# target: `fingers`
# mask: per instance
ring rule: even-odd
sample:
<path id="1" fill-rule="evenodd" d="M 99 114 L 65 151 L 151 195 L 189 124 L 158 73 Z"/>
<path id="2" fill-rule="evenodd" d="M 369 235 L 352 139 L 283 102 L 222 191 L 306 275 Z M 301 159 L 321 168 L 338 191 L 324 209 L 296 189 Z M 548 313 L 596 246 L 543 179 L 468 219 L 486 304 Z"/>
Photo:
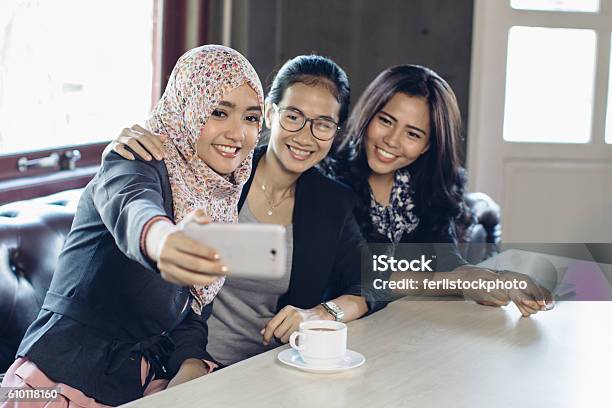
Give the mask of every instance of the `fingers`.
<path id="1" fill-rule="evenodd" d="M 521 298 L 512 299 L 523 316 L 524 317 L 528 317 L 533 314 L 537 313 L 539 310 L 539 306 L 536 301 Z"/>
<path id="2" fill-rule="evenodd" d="M 132 151 L 143 159 L 147 161 L 152 160 L 152 157 L 147 150 L 141 143 L 138 135 L 135 135 L 132 131 L 128 131 L 130 132 L 130 136 L 121 137 L 117 140 L 129 146 Z"/>
<path id="3" fill-rule="evenodd" d="M 529 293 L 525 292 L 520 292 L 517 294 L 512 294 L 511 298 L 523 316 L 526 317 L 536 313 L 541 310 L 540 306 L 536 300 L 531 297 Z"/>
<path id="4" fill-rule="evenodd" d="M 212 222 L 212 219 L 206 215 L 206 212 L 202 209 L 198 209 L 192 213 L 193 215 L 193 220 L 202 225 L 208 224 Z"/>
<path id="5" fill-rule="evenodd" d="M 496 306 L 505 306 L 509 304 L 510 303 L 510 299 L 506 297 L 497 297 L 492 295 L 481 300 L 490 303 Z"/>
<path id="6" fill-rule="evenodd" d="M 218 276 L 208 275 L 198 273 L 181 268 L 174 264 L 166 262 L 160 262 L 158 265 L 161 277 L 168 282 L 183 286 L 199 285 L 204 286 L 210 285 L 218 279 Z"/>
<path id="7" fill-rule="evenodd" d="M 153 133 L 136 124 L 130 129 L 138 135 L 135 136 L 140 144 L 151 154 L 158 160 L 162 160 L 164 155 L 163 154 L 164 151 L 162 138 L 158 135 L 153 134 Z"/>
<path id="8" fill-rule="evenodd" d="M 268 346 L 271 341 L 274 334 L 275 330 L 280 326 L 285 319 L 289 310 L 287 305 L 269 321 L 264 328 L 263 333 L 263 344 Z"/>
<path id="9" fill-rule="evenodd" d="M 198 224 L 203 225 L 209 224 L 213 221 L 212 220 L 210 217 L 206 216 L 197 216 L 195 217 L 194 218 L 194 222 L 195 220 Z"/>
<path id="10" fill-rule="evenodd" d="M 488 299 L 490 300 L 481 300 L 476 302 L 479 303 L 479 304 L 487 306 L 496 307 L 506 306 L 509 302 L 510 301 L 494 300 Z"/>
<path id="11" fill-rule="evenodd" d="M 507 291 L 494 290 L 486 293 L 482 291 L 475 291 L 472 297 L 480 304 L 488 306 L 499 306 L 506 305 L 511 301 L 515 303 L 523 317 L 527 317 L 540 311 L 544 310 L 548 310 L 554 307 L 553 297 L 549 291 L 537 284 L 528 276 L 516 273 L 507 273 L 504 278 L 522 281 L 527 284 L 525 290 L 517 289 L 511 289 Z"/>
<path id="12" fill-rule="evenodd" d="M 180 230 L 169 235 L 166 244 L 184 254 L 206 259 L 212 261 L 220 261 L 220 256 L 218 252 L 212 248 L 202 244 L 196 240 L 189 237 Z M 219 273 L 224 273 L 228 271 L 219 271 Z"/>
<path id="13" fill-rule="evenodd" d="M 554 295 L 547 289 L 542 287 L 539 288 L 542 292 L 544 300 L 544 310 L 549 310 L 554 308 L 555 303 L 554 299 Z"/>
<path id="14" fill-rule="evenodd" d="M 178 224 L 181 229 L 186 225 L 192 222 L 195 222 L 202 225 L 208 224 L 212 222 L 211 218 L 207 216 L 205 210 L 200 208 L 190 213 L 181 220 L 182 221 Z"/>
<path id="15" fill-rule="evenodd" d="M 296 310 L 294 313 L 290 313 L 276 329 L 273 335 L 283 343 L 287 343 L 291 334 L 298 329 L 299 325 L 302 321 L 300 314 Z"/>
<path id="16" fill-rule="evenodd" d="M 464 267 L 464 279 L 472 282 L 473 283 L 484 283 L 484 286 L 478 285 L 478 288 L 473 288 L 464 290 L 464 296 L 467 296 L 479 303 L 490 306 L 502 306 L 506 305 L 511 301 L 507 291 L 503 289 L 498 289 L 495 283 L 501 278 L 500 275 L 485 268 L 475 267 Z M 492 288 L 488 288 L 492 282 L 493 283 Z"/>
<path id="17" fill-rule="evenodd" d="M 520 298 L 524 298 L 527 296 L 526 300 L 529 301 L 528 305 L 532 308 L 535 308 L 539 310 L 548 310 L 554 307 L 553 295 L 545 288 L 536 283 L 529 277 L 525 276 L 524 278 L 527 282 L 527 289 L 521 293 Z"/>
<path id="18" fill-rule="evenodd" d="M 537 308 L 544 309 L 546 305 L 545 297 L 545 293 L 547 290 L 536 283 L 529 277 L 525 277 L 527 281 L 527 286 L 528 284 L 527 290 L 533 299 L 536 303 Z"/>
<path id="19" fill-rule="evenodd" d="M 163 141 L 166 137 L 165 135 L 161 134 L 156 134 L 145 128 L 144 128 L 137 124 L 135 124 L 130 128 L 134 131 L 143 135 L 147 136 L 147 138 L 151 140 L 155 145 L 161 149 L 163 146 Z"/>
<path id="20" fill-rule="evenodd" d="M 212 275 L 216 277 L 222 276 L 227 274 L 228 270 L 227 266 L 217 260 L 213 260 L 178 250 L 176 247 L 171 247 L 166 250 L 162 249 L 160 256 L 160 262 L 175 264 L 179 268 L 201 274 Z"/>
<path id="21" fill-rule="evenodd" d="M 124 158 L 130 160 L 135 160 L 135 159 L 134 155 L 125 148 L 123 144 L 119 143 L 113 142 L 113 145 L 112 150 L 114 151 Z"/>
<path id="22" fill-rule="evenodd" d="M 149 132 L 148 130 L 144 128 L 137 124 L 134 124 L 130 129 L 137 132 L 141 133 L 145 134 L 143 133 Z"/>
<path id="23" fill-rule="evenodd" d="M 263 340 L 263 344 L 268 346 L 272 340 L 273 335 L 274 337 L 274 332 L 280 323 L 276 323 L 271 320 L 266 325 L 262 331 Z"/>
<path id="24" fill-rule="evenodd" d="M 555 302 L 554 297 L 551 293 L 550 298 L 547 298 L 545 305 L 545 310 L 550 310 L 554 309 L 555 305 Z"/>
<path id="25" fill-rule="evenodd" d="M 501 305 L 506 305 L 510 302 L 510 298 L 507 292 L 505 291 L 496 290 L 492 290 L 489 294 L 490 300 Z"/>
<path id="26" fill-rule="evenodd" d="M 522 275 L 524 276 L 519 277 L 527 282 L 527 287 L 525 290 L 515 289 L 510 290 L 509 293 L 512 300 L 516 305 L 523 317 L 527 317 L 538 312 L 540 309 L 540 304 L 538 303 L 539 291 L 535 285 L 528 276 Z"/>
<path id="27" fill-rule="evenodd" d="M 117 146 L 126 147 L 124 146 L 129 146 L 136 155 L 147 161 L 153 160 L 152 154 L 158 160 L 162 160 L 164 156 L 163 142 L 160 136 L 154 134 L 138 125 L 135 125 L 130 128 L 123 129 L 120 136 L 116 140 L 117 145 L 112 149 L 126 158 L 128 158 L 123 153 L 117 150 Z"/>
<path id="28" fill-rule="evenodd" d="M 163 279 L 175 284 L 188 286 L 191 285 L 200 285 L 204 286 L 209 285 L 228 272 L 228 268 L 220 262 L 218 254 L 213 250 L 187 237 L 184 233 L 178 231 L 169 234 L 164 243 L 159 258 L 158 267 Z"/>
<path id="29" fill-rule="evenodd" d="M 515 302 L 515 304 L 519 310 L 522 316 L 525 317 L 531 316 L 530 315 L 530 314 L 523 306 L 521 302 Z"/>
<path id="30" fill-rule="evenodd" d="M 543 311 L 552 309 L 554 305 L 553 295 L 545 288 L 541 286 L 528 276 L 524 274 L 507 272 L 505 275 L 508 279 L 512 279 L 515 283 L 516 281 L 527 284 L 525 289 L 513 289 L 509 291 L 510 297 L 514 303 L 521 303 L 523 316 L 526 313 L 532 314 L 538 311 Z M 536 311 L 531 313 L 534 309 Z"/>
<path id="31" fill-rule="evenodd" d="M 491 290 L 483 289 L 472 289 L 464 291 L 464 297 L 470 298 L 480 304 L 491 306 L 504 306 L 510 303 L 510 298 L 507 292 L 508 291 L 496 289 Z M 490 279 L 486 279 L 487 281 L 492 280 Z"/>

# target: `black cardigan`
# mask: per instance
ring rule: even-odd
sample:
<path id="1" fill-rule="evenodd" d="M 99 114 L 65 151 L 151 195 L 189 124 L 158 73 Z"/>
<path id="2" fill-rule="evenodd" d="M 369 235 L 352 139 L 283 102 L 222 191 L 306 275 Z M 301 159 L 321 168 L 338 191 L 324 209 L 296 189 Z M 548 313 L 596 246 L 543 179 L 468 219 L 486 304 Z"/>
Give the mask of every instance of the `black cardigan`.
<path id="1" fill-rule="evenodd" d="M 458 247 L 453 220 L 434 214 L 432 209 L 420 209 L 419 214 L 419 224 L 411 233 L 404 233 L 400 240 L 400 244 L 411 244 L 399 246 L 393 249 L 383 249 L 393 247 L 388 237 L 379 233 L 370 216 L 370 196 L 365 184 L 358 172 L 353 171 L 352 164 L 349 160 L 341 158 L 329 158 L 323 163 L 326 174 L 351 187 L 356 194 L 355 217 L 360 227 L 361 232 L 369 244 L 388 244 L 373 246 L 375 253 L 388 253 L 393 250 L 397 259 L 409 259 L 418 258 L 421 254 L 433 259 L 433 269 L 440 272 L 447 272 L 467 264 L 461 255 Z"/>
<path id="2" fill-rule="evenodd" d="M 28 329 L 16 355 L 26 356 L 53 380 L 69 385 L 104 404 L 119 405 L 141 397 L 145 388 L 141 383 L 141 357 L 146 357 L 154 368 L 156 377 L 173 377 L 183 361 L 188 358 L 210 359 L 204 348 L 207 331 L 206 322 L 213 304 L 207 305 L 200 317 L 191 311 L 189 289 L 163 281 L 154 264 L 141 253 L 140 238 L 143 227 L 152 217 L 162 215 L 172 219 L 173 205 L 167 170 L 163 161 L 125 160 L 114 152 L 107 155 L 95 178 L 86 187 L 79 202 L 74 221 L 58 260 L 58 265 L 39 315 Z"/>
<path id="3" fill-rule="evenodd" d="M 295 190 L 295 201 L 292 219 L 293 229 L 293 251 L 291 274 L 288 292 L 280 297 L 277 309 L 290 305 L 302 308 L 311 308 L 324 301 L 346 294 L 361 296 L 361 256 L 365 243 L 353 214 L 355 195 L 348 187 L 325 176 L 317 168 L 310 168 L 297 179 Z M 241 209 L 247 197 L 259 161 L 266 151 L 267 146 L 260 146 L 255 151 L 253 161 L 253 170 L 243 190 L 239 203 Z"/>

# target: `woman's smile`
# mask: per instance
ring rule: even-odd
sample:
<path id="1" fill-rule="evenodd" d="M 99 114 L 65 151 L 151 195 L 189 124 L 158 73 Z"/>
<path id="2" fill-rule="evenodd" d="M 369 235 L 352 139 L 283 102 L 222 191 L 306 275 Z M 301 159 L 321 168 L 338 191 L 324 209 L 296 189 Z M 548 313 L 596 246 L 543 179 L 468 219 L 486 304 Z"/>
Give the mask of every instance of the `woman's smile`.
<path id="1" fill-rule="evenodd" d="M 398 156 L 393 154 L 382 148 L 377 146 L 373 146 L 377 159 L 385 163 L 390 163 L 394 161 Z"/>
<path id="2" fill-rule="evenodd" d="M 221 144 L 212 144 L 212 146 L 218 154 L 225 158 L 233 159 L 237 157 L 241 147 L 237 146 L 233 146 Z"/>
<path id="3" fill-rule="evenodd" d="M 306 160 L 312 155 L 313 151 L 306 150 L 300 149 L 296 147 L 289 144 L 286 144 L 287 147 L 291 157 L 299 161 L 304 161 Z"/>

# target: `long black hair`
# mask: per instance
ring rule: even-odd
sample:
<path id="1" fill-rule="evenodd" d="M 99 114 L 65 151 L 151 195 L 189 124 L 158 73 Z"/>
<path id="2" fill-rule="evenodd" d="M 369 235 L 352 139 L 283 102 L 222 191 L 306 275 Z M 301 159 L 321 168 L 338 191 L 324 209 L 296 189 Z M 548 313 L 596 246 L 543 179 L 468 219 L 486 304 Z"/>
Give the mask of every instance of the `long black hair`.
<path id="1" fill-rule="evenodd" d="M 368 165 L 365 147 L 365 140 L 368 126 L 374 117 L 397 92 L 411 96 L 424 98 L 428 102 L 430 122 L 430 145 L 428 150 L 408 166 L 411 176 L 413 198 L 417 215 L 428 220 L 428 227 L 433 229 L 443 227 L 464 213 L 463 195 L 465 183 L 465 173 L 461 166 L 460 147 L 462 128 L 460 113 L 455 95 L 448 83 L 431 69 L 416 65 L 400 65 L 385 70 L 368 86 L 358 101 L 348 121 L 346 136 L 339 145 L 335 155 L 339 159 L 335 166 L 343 169 L 338 174 L 353 187 L 363 201 L 361 211 L 364 218 L 369 204 L 370 191 L 367 179 L 372 171 Z"/>

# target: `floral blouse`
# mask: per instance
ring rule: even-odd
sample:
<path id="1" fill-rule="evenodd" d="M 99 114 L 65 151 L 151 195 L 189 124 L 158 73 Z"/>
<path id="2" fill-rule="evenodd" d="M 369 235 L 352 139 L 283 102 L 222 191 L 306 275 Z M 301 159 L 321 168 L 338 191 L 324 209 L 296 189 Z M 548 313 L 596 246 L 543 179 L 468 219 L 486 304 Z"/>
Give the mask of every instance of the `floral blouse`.
<path id="1" fill-rule="evenodd" d="M 413 212 L 414 204 L 411 195 L 410 174 L 406 169 L 396 171 L 393 185 L 391 193 L 390 204 L 386 206 L 380 204 L 376 201 L 373 193 L 370 188 L 370 216 L 373 224 L 379 233 L 387 237 L 392 243 L 396 244 L 400 242 L 403 234 L 412 232 L 419 224 L 419 219 Z"/>

